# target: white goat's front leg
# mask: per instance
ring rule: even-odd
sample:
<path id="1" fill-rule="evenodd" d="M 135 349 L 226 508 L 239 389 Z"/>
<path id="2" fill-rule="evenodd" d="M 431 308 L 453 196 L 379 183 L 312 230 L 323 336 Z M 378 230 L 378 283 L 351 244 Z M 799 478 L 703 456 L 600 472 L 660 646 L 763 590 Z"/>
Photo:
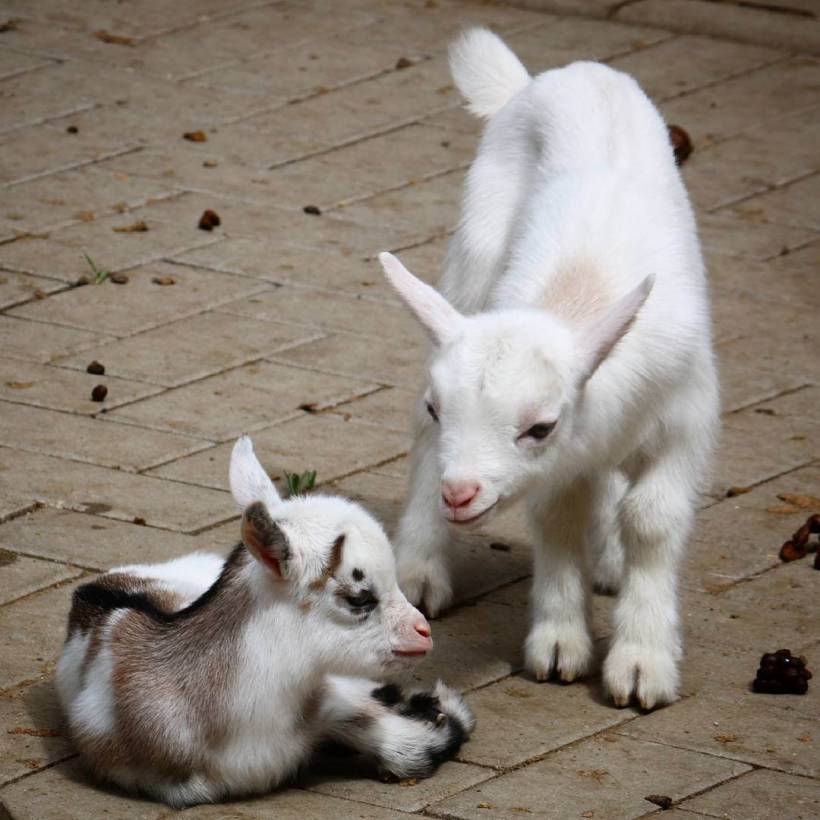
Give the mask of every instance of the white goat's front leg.
<path id="1" fill-rule="evenodd" d="M 412 604 L 423 607 L 429 617 L 435 617 L 451 603 L 453 595 L 446 555 L 446 547 L 449 540 L 449 527 L 440 512 L 441 477 L 437 454 L 437 429 L 430 423 L 419 421 L 412 453 L 408 501 L 395 538 L 398 583 L 401 589 Z"/>
<path id="2" fill-rule="evenodd" d="M 324 737 L 335 740 L 360 752 L 372 756 L 381 772 L 399 778 L 430 776 L 441 762 L 453 757 L 474 728 L 475 720 L 471 711 L 460 695 L 439 681 L 432 692 L 412 694 L 406 698 L 397 685 L 385 685 L 364 679 L 335 676 L 328 676 L 318 719 L 318 727 Z"/>
<path id="3" fill-rule="evenodd" d="M 587 563 L 593 588 L 599 594 L 614 595 L 621 589 L 624 559 L 618 519 L 621 501 L 628 486 L 625 476 L 618 470 L 603 471 L 590 485 L 595 497 L 591 502 L 591 523 L 587 538 Z"/>
<path id="4" fill-rule="evenodd" d="M 692 526 L 696 496 L 692 466 L 695 461 L 679 446 L 668 448 L 631 471 L 632 484 L 621 503 L 620 526 L 624 550 L 624 577 L 615 612 L 615 624 L 613 641 L 603 669 L 604 682 L 616 705 L 626 707 L 634 693 L 643 708 L 648 709 L 675 700 L 679 684 L 678 663 L 682 653 L 679 625 L 676 583 L 679 558 Z"/>
<path id="5" fill-rule="evenodd" d="M 536 538 L 532 597 L 533 623 L 525 646 L 526 666 L 540 682 L 546 680 L 555 672 L 563 682 L 570 682 L 587 672 L 592 659 L 593 647 L 588 627 L 587 602 L 588 598 L 585 571 L 584 538 L 590 515 L 590 492 L 585 482 L 580 482 L 567 491 L 548 499 L 530 498 L 530 519 Z"/>

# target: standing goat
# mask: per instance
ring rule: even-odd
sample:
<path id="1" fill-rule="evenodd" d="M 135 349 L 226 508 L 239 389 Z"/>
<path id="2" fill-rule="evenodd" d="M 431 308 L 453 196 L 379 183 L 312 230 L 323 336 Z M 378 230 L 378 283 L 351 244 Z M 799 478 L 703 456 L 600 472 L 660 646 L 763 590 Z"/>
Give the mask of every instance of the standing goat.
<path id="1" fill-rule="evenodd" d="M 540 681 L 554 674 L 568 682 L 588 671 L 594 653 L 588 625 L 588 578 L 600 589 L 619 591 L 613 640 L 602 674 L 615 704 L 625 706 L 634 694 L 645 709 L 676 698 L 681 650 L 676 596 L 677 564 L 691 528 L 699 487 L 708 470 L 719 415 L 705 276 L 693 215 L 661 116 L 631 77 L 599 64 L 583 61 L 532 78 L 508 47 L 488 30 L 468 31 L 451 49 L 452 75 L 473 112 L 489 121 L 467 180 L 462 218 L 451 244 L 440 294 L 412 275 L 390 253 L 379 256 L 389 280 L 432 337 L 435 347 L 413 452 L 409 501 L 397 536 L 398 581 L 410 600 L 434 615 L 452 600 L 444 552 L 449 526 L 475 521 L 502 501 L 526 494 L 536 543 L 532 627 L 526 642 L 527 666 Z"/>
<path id="2" fill-rule="evenodd" d="M 399 777 L 427 777 L 441 761 L 453 755 L 474 726 L 471 712 L 458 694 L 439 683 L 434 692 L 404 698 L 397 687 L 353 676 L 389 675 L 432 648 L 428 623 L 398 589 L 391 547 L 380 525 L 359 506 L 339 498 L 318 496 L 283 501 L 255 456 L 249 438 L 241 438 L 233 449 L 229 479 L 234 497 L 244 509 L 241 526 L 242 541 L 227 558 L 199 553 L 163 564 L 117 567 L 76 591 L 69 620 L 69 635 L 57 668 L 57 690 L 74 742 L 97 776 L 178 806 L 214 801 L 228 796 L 268 791 L 294 773 L 322 740 L 333 739 L 372 756 L 381 769 Z"/>

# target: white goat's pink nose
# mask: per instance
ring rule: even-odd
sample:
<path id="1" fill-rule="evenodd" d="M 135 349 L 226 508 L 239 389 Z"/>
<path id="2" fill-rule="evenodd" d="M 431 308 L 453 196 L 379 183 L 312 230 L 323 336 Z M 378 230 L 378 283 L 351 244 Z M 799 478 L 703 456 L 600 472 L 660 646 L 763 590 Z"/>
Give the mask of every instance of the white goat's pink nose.
<path id="1" fill-rule="evenodd" d="M 454 509 L 469 505 L 479 493 L 481 489 L 480 483 L 473 481 L 461 481 L 455 482 L 443 481 L 441 486 L 442 492 L 442 497 L 446 505 Z"/>
<path id="2" fill-rule="evenodd" d="M 429 638 L 431 635 L 431 629 L 429 624 L 427 620 L 421 615 L 414 625 L 415 632 L 419 635 L 425 638 Z"/>

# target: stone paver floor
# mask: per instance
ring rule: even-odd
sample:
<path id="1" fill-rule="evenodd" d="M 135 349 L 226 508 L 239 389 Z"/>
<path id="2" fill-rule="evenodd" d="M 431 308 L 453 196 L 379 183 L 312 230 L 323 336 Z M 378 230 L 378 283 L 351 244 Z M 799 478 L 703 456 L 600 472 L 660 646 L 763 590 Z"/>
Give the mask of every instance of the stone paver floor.
<path id="1" fill-rule="evenodd" d="M 778 547 L 817 505 L 820 492 L 820 397 L 816 314 L 820 304 L 820 79 L 817 4 L 811 0 L 709 3 L 698 0 L 544 0 L 520 9 L 489 3 L 372 0 L 281 2 L 266 0 L 0 0 L 0 818 L 161 818 L 177 813 L 88 784 L 61 730 L 50 680 L 73 587 L 119 561 L 157 561 L 198 548 L 228 548 L 236 536 L 236 510 L 224 487 L 230 441 L 249 430 L 272 472 L 315 468 L 322 483 L 359 499 L 394 527 L 405 487 L 408 411 L 425 353 L 424 339 L 384 285 L 373 256 L 380 249 L 400 250 L 410 266 L 435 281 L 480 129 L 461 109 L 443 56 L 447 43 L 465 23 L 484 23 L 501 32 L 534 72 L 578 58 L 597 58 L 636 75 L 668 118 L 690 131 L 696 150 L 683 170 L 698 212 L 710 272 L 725 410 L 720 456 L 681 577 L 686 646 L 684 697 L 654 714 L 614 709 L 602 699 L 597 679 L 567 687 L 536 684 L 521 672 L 520 647 L 526 630 L 529 550 L 516 510 L 453 546 L 459 605 L 433 625 L 438 648 L 417 675 L 426 681 L 440 674 L 467 692 L 480 720 L 474 739 L 430 781 L 391 786 L 327 765 L 279 795 L 183 812 L 188 818 L 398 818 L 410 812 L 445 818 L 636 817 L 662 810 L 645 797 L 667 795 L 677 817 L 820 817 L 820 678 L 804 697 L 751 695 L 749 687 L 760 653 L 787 645 L 820 671 L 820 575 L 807 559 L 782 566 Z M 595 598 L 595 633 L 605 650 L 612 600 Z M 94 277 L 85 258 L 128 281 L 76 287 L 78 276 Z M 196 225 L 207 207 L 220 214 L 221 224 L 209 233 Z M 106 365 L 105 377 L 85 373 L 92 358 Z M 109 388 L 103 404 L 89 400 L 96 384 Z M 182 138 L 201 129 L 205 142 Z"/>

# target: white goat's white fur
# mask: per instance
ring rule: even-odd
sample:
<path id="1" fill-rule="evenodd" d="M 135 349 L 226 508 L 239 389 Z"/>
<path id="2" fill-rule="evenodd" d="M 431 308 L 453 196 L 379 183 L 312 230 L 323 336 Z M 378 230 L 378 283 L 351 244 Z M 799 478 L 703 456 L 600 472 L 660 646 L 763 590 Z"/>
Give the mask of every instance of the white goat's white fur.
<path id="1" fill-rule="evenodd" d="M 436 342 L 425 399 L 432 421 L 420 402 L 408 501 L 396 541 L 400 585 L 412 603 L 423 603 L 433 616 L 453 598 L 444 551 L 451 521 L 469 522 L 506 500 L 526 494 L 535 542 L 533 622 L 526 644 L 527 667 L 541 680 L 555 673 L 567 682 L 588 671 L 593 655 L 587 619 L 588 579 L 618 594 L 613 641 L 603 669 L 605 685 L 618 706 L 635 696 L 646 709 L 676 698 L 681 647 L 676 599 L 677 567 L 692 525 L 698 490 L 708 471 L 718 419 L 718 401 L 705 276 L 693 213 L 660 115 L 631 76 L 593 62 L 580 62 L 530 78 L 514 54 L 493 33 L 479 29 L 467 32 L 451 49 L 452 75 L 474 112 L 490 118 L 466 183 L 461 220 L 450 246 L 440 292 L 425 286 L 388 253 L 381 257 L 387 276 Z M 456 508 L 442 498 L 442 483 L 476 495 Z"/>
<path id="2" fill-rule="evenodd" d="M 114 569 L 75 591 L 67 641 L 55 673 L 58 694 L 73 739 L 96 776 L 178 806 L 269 790 L 296 772 L 323 739 L 332 738 L 372 757 L 381 769 L 399 777 L 424 777 L 455 752 L 473 728 L 473 716 L 459 694 L 440 683 L 432 693 L 406 700 L 395 686 L 386 687 L 367 678 L 403 671 L 411 655 L 422 656 L 431 646 L 427 623 L 397 586 L 393 553 L 381 526 L 358 505 L 340 498 L 317 495 L 282 500 L 254 454 L 249 438 L 236 444 L 229 467 L 232 492 L 243 511 L 242 541 L 227 558 L 199 553 L 158 565 L 131 565 Z"/>

